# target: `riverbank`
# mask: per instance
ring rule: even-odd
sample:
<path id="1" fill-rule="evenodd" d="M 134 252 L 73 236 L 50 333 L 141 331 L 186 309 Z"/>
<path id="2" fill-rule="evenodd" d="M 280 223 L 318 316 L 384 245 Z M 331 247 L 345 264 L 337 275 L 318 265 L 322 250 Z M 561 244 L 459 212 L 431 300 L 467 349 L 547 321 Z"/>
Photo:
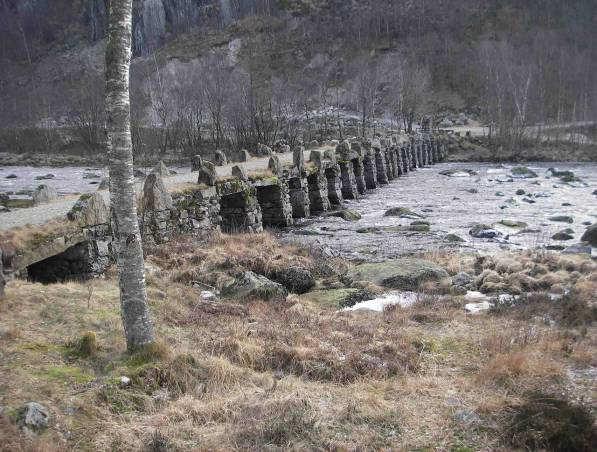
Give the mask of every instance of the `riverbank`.
<path id="1" fill-rule="evenodd" d="M 399 268 L 399 261 L 386 266 L 396 273 L 384 282 L 354 263 L 326 257 L 314 248 L 282 245 L 269 234 L 217 236 L 205 243 L 186 239 L 147 251 L 147 277 L 151 307 L 160 344 L 149 353 L 126 355 L 121 327 L 117 286 L 113 268 L 104 279 L 43 285 L 17 280 L 8 283 L 5 299 L 0 302 L 1 392 L 0 432 L 4 448 L 83 449 L 300 448 L 438 448 L 445 449 L 540 448 L 588 450 L 595 433 L 589 408 L 596 342 L 594 323 L 595 264 L 586 256 L 561 256 L 550 252 L 501 255 L 488 259 L 471 254 L 428 253 Z M 489 284 L 496 276 L 508 281 L 557 279 L 556 294 L 548 295 L 555 282 L 526 291 L 525 296 L 475 315 L 466 311 L 472 290 L 485 292 L 489 300 L 496 293 Z M 344 307 L 386 292 L 407 289 L 417 294 L 413 304 L 388 306 L 384 311 L 340 311 Z M 37 430 L 24 421 L 20 408 L 28 401 L 38 402 L 48 415 Z"/>
<path id="2" fill-rule="evenodd" d="M 577 144 L 565 141 L 544 141 L 528 140 L 524 141 L 519 149 L 508 149 L 484 137 L 466 137 L 451 135 L 449 141 L 447 162 L 478 162 L 501 163 L 509 162 L 513 163 L 532 162 L 597 162 L 597 143 L 583 144 Z"/>

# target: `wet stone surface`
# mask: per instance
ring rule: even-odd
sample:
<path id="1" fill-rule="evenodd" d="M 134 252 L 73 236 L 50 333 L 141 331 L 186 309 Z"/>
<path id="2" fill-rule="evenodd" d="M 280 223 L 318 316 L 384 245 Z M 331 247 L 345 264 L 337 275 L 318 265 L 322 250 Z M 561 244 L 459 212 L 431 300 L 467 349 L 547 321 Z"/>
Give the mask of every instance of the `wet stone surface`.
<path id="1" fill-rule="evenodd" d="M 572 230 L 570 244 L 578 242 L 586 229 L 582 222 L 595 223 L 597 216 L 597 202 L 592 194 L 597 186 L 597 164 L 552 163 L 529 163 L 525 165 L 539 175 L 535 179 L 515 179 L 511 182 L 500 182 L 508 179 L 515 164 L 443 163 L 410 172 L 375 190 L 370 190 L 359 200 L 343 200 L 344 207 L 359 213 L 362 219 L 350 223 L 333 216 L 319 217 L 301 220 L 293 227 L 281 232 L 285 239 L 320 246 L 329 254 L 375 261 L 407 254 L 438 249 L 465 249 L 491 252 L 501 249 L 520 249 L 558 244 L 551 236 L 563 229 L 563 224 L 548 220 L 554 216 L 571 216 L 574 222 L 564 224 Z M 383 216 L 392 207 L 405 207 L 423 216 L 430 225 L 429 232 L 411 230 L 409 218 Z M 549 177 L 549 167 L 571 171 L 585 183 L 569 185 L 554 177 Z M 468 232 L 476 224 L 486 224 L 502 234 L 492 238 L 474 238 Z M 521 202 L 523 197 L 533 198 L 534 203 Z M 454 236 L 462 238 L 462 242 L 447 239 Z M 452 172 L 455 176 L 443 175 L 439 172 Z M 523 190 L 526 195 L 516 195 L 517 190 Z M 527 227 L 512 227 L 505 224 L 523 225 Z"/>

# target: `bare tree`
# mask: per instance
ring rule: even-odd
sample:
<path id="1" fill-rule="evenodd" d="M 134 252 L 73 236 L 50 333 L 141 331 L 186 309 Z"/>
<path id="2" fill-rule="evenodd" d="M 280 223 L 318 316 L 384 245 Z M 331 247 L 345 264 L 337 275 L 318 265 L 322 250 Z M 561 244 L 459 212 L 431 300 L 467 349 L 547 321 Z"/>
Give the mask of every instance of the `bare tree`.
<path id="1" fill-rule="evenodd" d="M 133 351 L 154 342 L 155 338 L 148 305 L 144 273 L 144 260 L 136 206 L 133 171 L 133 161 L 130 125 L 129 75 L 131 52 L 132 0 L 111 0 L 110 4 L 109 25 L 106 52 L 106 96 L 108 152 L 110 160 L 109 171 L 113 232 L 119 278 L 121 310 L 128 351 Z"/>

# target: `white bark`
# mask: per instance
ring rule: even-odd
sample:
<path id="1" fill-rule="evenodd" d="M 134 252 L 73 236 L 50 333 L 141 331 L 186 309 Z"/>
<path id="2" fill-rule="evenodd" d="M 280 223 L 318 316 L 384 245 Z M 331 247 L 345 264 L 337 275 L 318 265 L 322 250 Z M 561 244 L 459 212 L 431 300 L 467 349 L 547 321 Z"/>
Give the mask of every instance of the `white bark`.
<path id="1" fill-rule="evenodd" d="M 106 55 L 106 80 L 107 144 L 110 162 L 109 168 L 113 234 L 118 269 L 122 318 L 128 350 L 131 351 L 150 343 L 154 342 L 153 326 L 150 318 L 145 284 L 143 252 L 137 214 L 134 186 L 132 149 L 130 126 L 129 73 L 131 54 L 132 0 L 110 0 L 110 17 Z"/>

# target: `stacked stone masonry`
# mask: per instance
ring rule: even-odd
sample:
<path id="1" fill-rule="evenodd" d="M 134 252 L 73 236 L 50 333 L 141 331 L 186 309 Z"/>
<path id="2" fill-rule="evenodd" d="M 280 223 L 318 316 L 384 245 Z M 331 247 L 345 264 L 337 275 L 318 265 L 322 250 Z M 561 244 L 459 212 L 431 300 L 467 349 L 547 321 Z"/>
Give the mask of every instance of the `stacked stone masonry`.
<path id="1" fill-rule="evenodd" d="M 279 176 L 243 179 L 236 177 L 216 181 L 212 187 L 202 184 L 171 193 L 167 192 L 158 172 L 147 177 L 139 209 L 140 230 L 145 244 L 150 246 L 170 241 L 177 234 L 201 235 L 219 229 L 226 233 L 263 231 L 263 227 L 288 227 L 298 218 L 305 218 L 341 205 L 344 199 L 357 199 L 368 190 L 372 190 L 416 168 L 442 161 L 446 156 L 446 147 L 443 138 L 429 135 L 417 135 L 405 140 L 393 139 L 370 142 L 341 142 L 335 151 L 312 152 L 310 165 L 299 164 L 303 154 L 303 148 L 295 149 L 292 167 L 282 169 Z M 4 274 L 28 273 L 30 278 L 42 282 L 49 282 L 67 279 L 85 279 L 102 273 L 113 259 L 112 231 L 107 214 L 99 214 L 110 210 L 105 206 L 96 207 L 90 216 L 77 211 L 73 218 L 79 218 L 73 225 L 79 228 L 67 236 L 48 238 L 47 242 L 38 245 L 35 250 L 19 250 L 11 258 L 4 257 Z M 193 160 L 194 169 L 206 168 L 206 163 L 196 156 Z M 81 218 L 87 218 L 92 224 L 80 224 Z"/>

